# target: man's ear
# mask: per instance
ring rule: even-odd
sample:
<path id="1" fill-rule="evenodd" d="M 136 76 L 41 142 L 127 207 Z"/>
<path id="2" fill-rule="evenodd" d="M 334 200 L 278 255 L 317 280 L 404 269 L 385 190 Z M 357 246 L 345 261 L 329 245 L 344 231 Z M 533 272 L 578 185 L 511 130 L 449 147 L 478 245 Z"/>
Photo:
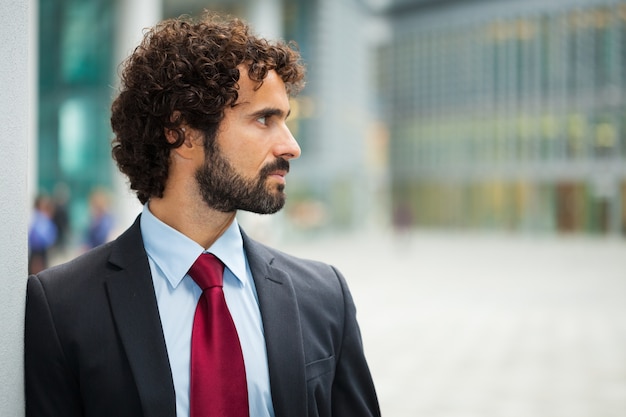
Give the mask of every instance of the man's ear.
<path id="1" fill-rule="evenodd" d="M 181 116 L 181 112 L 177 110 L 172 112 L 169 118 L 169 122 L 176 127 L 170 128 L 164 128 L 164 133 L 167 141 L 175 148 L 183 145 L 186 140 L 186 127 L 184 121 Z"/>
<path id="2" fill-rule="evenodd" d="M 199 157 L 200 154 L 203 159 L 204 150 L 201 132 L 185 125 L 181 126 L 181 127 L 173 129 L 165 129 L 165 135 L 168 142 L 173 145 L 171 152 L 185 159 L 194 159 Z"/>
<path id="3" fill-rule="evenodd" d="M 189 142 L 189 136 L 187 133 L 188 128 L 184 127 L 170 128 L 164 128 L 164 134 L 167 141 L 175 148 L 176 148 L 185 144 L 185 142 Z"/>

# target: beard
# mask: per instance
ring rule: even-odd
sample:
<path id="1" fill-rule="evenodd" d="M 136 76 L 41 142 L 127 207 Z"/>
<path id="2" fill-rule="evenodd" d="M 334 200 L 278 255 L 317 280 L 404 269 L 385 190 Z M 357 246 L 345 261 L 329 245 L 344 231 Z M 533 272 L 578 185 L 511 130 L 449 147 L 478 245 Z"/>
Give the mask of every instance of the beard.
<path id="1" fill-rule="evenodd" d="M 271 188 L 267 183 L 267 179 L 270 173 L 277 170 L 289 171 L 289 162 L 285 159 L 279 158 L 263 167 L 256 178 L 247 179 L 237 172 L 230 162 L 222 155 L 217 147 L 207 150 L 206 162 L 196 172 L 195 176 L 202 198 L 210 208 L 223 212 L 232 212 L 238 210 L 248 211 L 259 214 L 274 214 L 284 206 L 286 198 L 284 191 L 284 184 L 279 184 Z"/>

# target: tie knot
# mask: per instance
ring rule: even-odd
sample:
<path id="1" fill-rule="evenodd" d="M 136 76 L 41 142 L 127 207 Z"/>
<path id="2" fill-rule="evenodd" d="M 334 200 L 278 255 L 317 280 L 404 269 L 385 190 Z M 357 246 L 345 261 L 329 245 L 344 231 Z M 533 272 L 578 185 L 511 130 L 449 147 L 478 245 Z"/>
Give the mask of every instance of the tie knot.
<path id="1" fill-rule="evenodd" d="M 224 264 L 216 257 L 212 254 L 206 253 L 202 253 L 191 267 L 188 273 L 203 291 L 208 288 L 219 286 L 219 287 L 223 286 L 223 278 Z"/>

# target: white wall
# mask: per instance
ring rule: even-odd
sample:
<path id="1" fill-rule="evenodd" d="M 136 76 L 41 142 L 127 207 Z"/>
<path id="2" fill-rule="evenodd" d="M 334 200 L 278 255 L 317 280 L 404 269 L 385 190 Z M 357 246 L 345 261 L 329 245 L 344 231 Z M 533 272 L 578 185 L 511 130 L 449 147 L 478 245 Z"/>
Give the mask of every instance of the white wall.
<path id="1" fill-rule="evenodd" d="M 1 267 L 0 282 L 0 370 L 0 416 L 23 417 L 23 325 L 27 263 L 27 225 L 30 205 L 27 189 L 29 143 L 35 130 L 33 115 L 30 111 L 34 104 L 32 98 L 34 83 L 34 63 L 32 23 L 37 22 L 30 17 L 35 15 L 33 0 L 0 1 L 0 14 L 3 18 L 3 23 L 0 27 L 0 74 L 0 123 L 2 127 L 0 161 L 0 237 L 0 263 Z"/>

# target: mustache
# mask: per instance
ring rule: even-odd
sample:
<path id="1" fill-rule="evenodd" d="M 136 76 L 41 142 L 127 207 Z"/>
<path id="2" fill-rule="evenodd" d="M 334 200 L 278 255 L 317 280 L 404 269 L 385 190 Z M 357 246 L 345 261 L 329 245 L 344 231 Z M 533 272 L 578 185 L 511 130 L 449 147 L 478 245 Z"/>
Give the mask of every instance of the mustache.
<path id="1" fill-rule="evenodd" d="M 269 175 L 270 173 L 275 171 L 280 170 L 287 172 L 290 170 L 290 165 L 289 161 L 283 158 L 277 158 L 275 161 L 268 164 L 261 169 L 260 175 L 262 178 Z"/>

